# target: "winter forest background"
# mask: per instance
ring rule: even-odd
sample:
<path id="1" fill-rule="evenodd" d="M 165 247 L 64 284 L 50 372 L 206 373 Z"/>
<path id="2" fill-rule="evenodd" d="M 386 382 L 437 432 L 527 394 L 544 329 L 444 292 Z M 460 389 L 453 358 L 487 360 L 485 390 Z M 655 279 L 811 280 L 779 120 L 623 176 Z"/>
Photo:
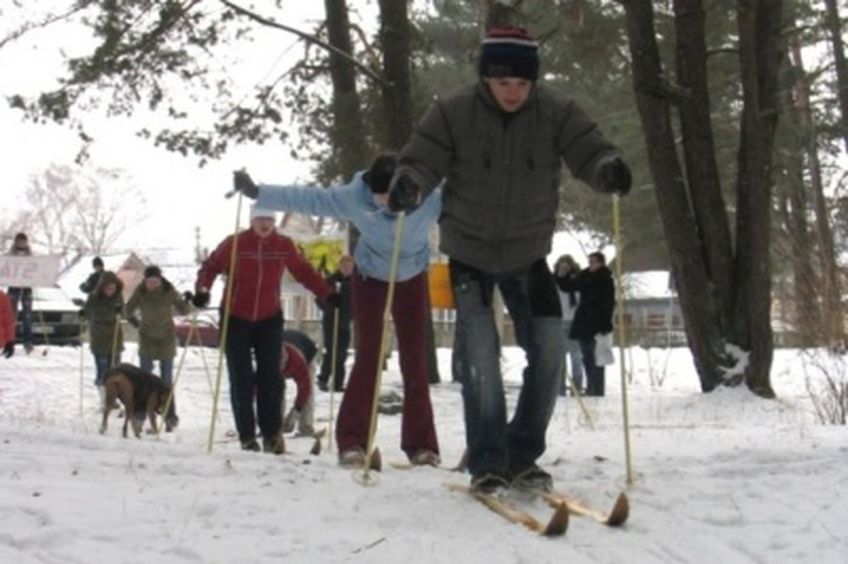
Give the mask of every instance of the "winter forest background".
<path id="1" fill-rule="evenodd" d="M 842 4 L 836 0 L 709 0 L 689 2 L 563 0 L 380 2 L 327 1 L 301 13 L 302 3 L 281 1 L 255 3 L 180 1 L 142 2 L 13 2 L 1 6 L 0 60 L 10 69 L 27 69 L 4 85 L 4 120 L 41 126 L 46 138 L 71 130 L 76 140 L 74 155 L 28 171 L 22 184 L 7 185 L 0 244 L 7 247 L 15 231 L 28 231 L 37 252 L 63 253 L 69 266 L 81 256 L 128 248 L 127 231 L 155 234 L 165 230 L 143 203 L 152 189 L 127 169 L 96 162 L 97 148 L 110 145 L 109 124 L 197 167 L 196 180 L 169 173 L 169 160 L 138 167 L 158 169 L 170 192 L 181 192 L 181 223 L 197 233 L 182 246 L 212 246 L 232 225 L 199 210 L 221 206 L 235 156 L 272 178 L 331 184 L 345 180 L 381 149 L 401 147 L 431 96 L 474 78 L 476 50 L 484 28 L 510 22 L 528 27 L 541 39 L 544 77 L 578 99 L 622 150 L 634 170 L 635 190 L 621 205 L 622 270 L 670 269 L 680 303 L 686 334 L 702 390 L 744 384 L 760 397 L 774 396 L 770 380 L 775 329 L 790 335 L 792 344 L 844 352 L 843 261 L 846 233 L 844 156 L 848 141 L 848 68 L 844 57 Z M 600 246 L 612 242 L 612 205 L 569 180 L 561 187 L 561 229 L 591 233 Z M 831 385 L 844 413 L 846 379 L 836 374 Z M 30 64 L 52 56 L 44 69 Z"/>

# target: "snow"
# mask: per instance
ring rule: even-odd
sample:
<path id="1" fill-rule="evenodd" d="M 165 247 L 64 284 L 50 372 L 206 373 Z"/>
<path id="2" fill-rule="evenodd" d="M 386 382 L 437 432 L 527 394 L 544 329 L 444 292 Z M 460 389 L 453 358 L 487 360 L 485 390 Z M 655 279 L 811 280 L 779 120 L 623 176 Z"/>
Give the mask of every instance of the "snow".
<path id="1" fill-rule="evenodd" d="M 633 509 L 625 527 L 613 530 L 574 516 L 564 538 L 542 539 L 496 516 L 468 497 L 448 491 L 444 483 L 465 483 L 468 477 L 439 469 L 397 470 L 387 464 L 400 461 L 398 416 L 381 416 L 378 436 L 385 467 L 375 486 L 362 486 L 351 472 L 336 466 L 335 451 L 309 456 L 311 440 L 291 438 L 285 457 L 243 452 L 225 437 L 232 427 L 226 377 L 223 373 L 213 453 L 206 453 L 218 351 L 190 349 L 177 386 L 181 424 L 176 433 L 136 440 L 120 438 L 121 420 L 113 416 L 107 434 L 99 435 L 90 353 L 73 348 L 41 348 L 0 361 L 0 561 L 17 563 L 162 562 L 457 562 L 723 562 L 845 562 L 848 551 L 846 495 L 848 488 L 846 427 L 818 425 L 805 390 L 805 379 L 818 377 L 797 350 L 776 350 L 773 383 L 780 400 L 758 400 L 742 388 L 701 395 L 688 350 L 629 349 L 626 359 L 635 369 L 628 391 L 635 484 L 627 489 Z M 585 398 L 593 423 L 591 427 L 572 398 L 559 398 L 541 464 L 551 471 L 559 488 L 605 509 L 626 485 L 619 367 L 608 369 L 606 398 Z M 449 382 L 431 388 L 445 469 L 457 463 L 465 446 L 459 386 Z M 523 365 L 521 351 L 509 347 L 503 356 L 509 403 L 515 403 Z M 384 378 L 384 390 L 400 390 L 395 355 Z M 326 424 L 329 394 L 318 391 L 318 427 Z M 438 350 L 442 376 L 449 380 L 450 350 Z M 541 503 L 523 501 L 541 519 L 551 514 Z"/>

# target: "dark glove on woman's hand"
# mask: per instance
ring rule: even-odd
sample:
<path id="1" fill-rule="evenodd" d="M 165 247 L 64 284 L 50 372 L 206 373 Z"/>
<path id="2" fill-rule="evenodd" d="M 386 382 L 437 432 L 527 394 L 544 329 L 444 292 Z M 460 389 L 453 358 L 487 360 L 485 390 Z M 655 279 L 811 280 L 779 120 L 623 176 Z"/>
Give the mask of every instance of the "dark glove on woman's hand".
<path id="1" fill-rule="evenodd" d="M 209 292 L 203 291 L 199 291 L 194 294 L 192 299 L 192 303 L 195 307 L 199 308 L 203 308 L 207 306 L 209 302 L 210 298 Z"/>

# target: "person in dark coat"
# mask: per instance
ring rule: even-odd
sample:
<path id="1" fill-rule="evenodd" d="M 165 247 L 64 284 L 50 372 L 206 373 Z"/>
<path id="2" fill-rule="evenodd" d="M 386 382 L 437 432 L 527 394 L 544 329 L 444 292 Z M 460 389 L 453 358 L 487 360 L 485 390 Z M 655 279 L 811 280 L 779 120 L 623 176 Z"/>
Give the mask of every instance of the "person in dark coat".
<path id="1" fill-rule="evenodd" d="M 122 293 L 123 289 L 123 283 L 114 272 L 105 271 L 94 291 L 88 295 L 81 313 L 88 321 L 90 341 L 90 347 L 94 359 L 96 371 L 95 384 L 102 403 L 105 396 L 105 376 L 108 369 L 120 363 L 121 354 L 124 346 L 122 329 L 120 320 L 124 304 Z"/>
<path id="2" fill-rule="evenodd" d="M 143 281 L 134 290 L 126 305 L 125 312 L 129 322 L 138 329 L 139 353 L 139 367 L 149 373 L 153 373 L 154 361 L 158 361 L 160 375 L 163 381 L 171 387 L 173 380 L 173 361 L 176 355 L 176 330 L 173 318 L 175 314 L 185 315 L 191 311 L 191 305 L 162 274 L 161 270 L 158 266 L 152 265 L 145 268 Z M 165 420 L 165 431 L 170 432 L 178 425 L 179 419 L 176 413 L 176 402 L 173 396 Z M 140 315 L 140 320 L 136 315 L 137 311 Z"/>
<path id="3" fill-rule="evenodd" d="M 318 387 L 324 391 L 328 390 L 331 378 L 335 378 L 335 392 L 344 390 L 345 372 L 345 365 L 351 340 L 352 311 L 351 294 L 351 275 L 354 270 L 354 262 L 351 256 L 344 256 L 339 259 L 337 271 L 327 277 L 327 281 L 341 297 L 339 308 L 329 307 L 322 308 L 322 330 L 324 349 L 320 371 L 318 377 Z M 336 312 L 338 316 L 338 326 L 337 341 L 333 343 Z M 336 357 L 335 372 L 333 365 L 333 354 L 334 348 Z"/>
<path id="4" fill-rule="evenodd" d="M 471 489 L 489 492 L 509 486 L 551 489 L 552 477 L 535 463 L 546 449 L 545 434 L 555 403 L 564 354 L 564 340 L 559 299 L 554 279 L 546 260 L 556 225 L 561 169 L 564 162 L 575 177 L 603 194 L 627 194 L 631 185 L 630 171 L 620 154 L 575 102 L 539 80 L 538 43 L 521 27 L 490 28 L 481 48 L 478 81 L 437 99 L 424 116 L 403 149 L 390 187 L 389 204 L 392 210 L 413 210 L 442 182 L 443 198 L 440 220 L 440 250 L 447 255 L 457 310 L 457 330 L 461 332 L 466 356 L 461 375 Z M 504 299 L 528 354 L 528 365 L 514 416 L 508 423 L 500 363 L 500 344 L 495 322 L 492 295 L 494 286 L 510 288 Z"/>
<path id="5" fill-rule="evenodd" d="M 79 287 L 80 291 L 86 294 L 90 294 L 97 286 L 104 271 L 104 264 L 102 259 L 98 256 L 92 260 L 92 266 L 94 270 Z"/>
<path id="6" fill-rule="evenodd" d="M 32 309 L 33 305 L 32 288 L 28 287 L 9 287 L 7 293 L 11 306 L 14 317 L 17 319 L 18 308 L 20 305 L 21 313 L 20 321 L 21 325 L 21 339 L 25 350 L 28 354 L 33 350 L 32 337 L 33 311 Z M 20 232 L 15 235 L 9 254 L 13 256 L 31 256 L 32 252 L 29 244 L 27 234 Z"/>
<path id="7" fill-rule="evenodd" d="M 557 283 L 564 292 L 577 291 L 581 295 L 572 323 L 569 337 L 579 342 L 587 380 L 586 396 L 603 396 L 605 392 L 605 367 L 597 365 L 595 353 L 596 336 L 611 333 L 613 329 L 612 321 L 615 304 L 615 287 L 612 273 L 607 266 L 604 254 L 599 251 L 589 254 L 589 266 L 575 277 L 557 276 Z"/>

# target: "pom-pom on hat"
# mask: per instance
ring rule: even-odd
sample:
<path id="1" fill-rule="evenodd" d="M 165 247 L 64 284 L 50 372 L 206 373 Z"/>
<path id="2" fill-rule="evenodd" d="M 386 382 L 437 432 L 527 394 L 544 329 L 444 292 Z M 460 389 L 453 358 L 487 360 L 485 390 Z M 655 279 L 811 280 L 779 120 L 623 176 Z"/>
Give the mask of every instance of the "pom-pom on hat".
<path id="1" fill-rule="evenodd" d="M 479 74 L 483 77 L 503 78 L 508 77 L 521 78 L 533 81 L 537 80 L 539 72 L 538 44 L 524 28 L 508 26 L 492 28 L 488 32 L 482 44 L 479 62 Z"/>

